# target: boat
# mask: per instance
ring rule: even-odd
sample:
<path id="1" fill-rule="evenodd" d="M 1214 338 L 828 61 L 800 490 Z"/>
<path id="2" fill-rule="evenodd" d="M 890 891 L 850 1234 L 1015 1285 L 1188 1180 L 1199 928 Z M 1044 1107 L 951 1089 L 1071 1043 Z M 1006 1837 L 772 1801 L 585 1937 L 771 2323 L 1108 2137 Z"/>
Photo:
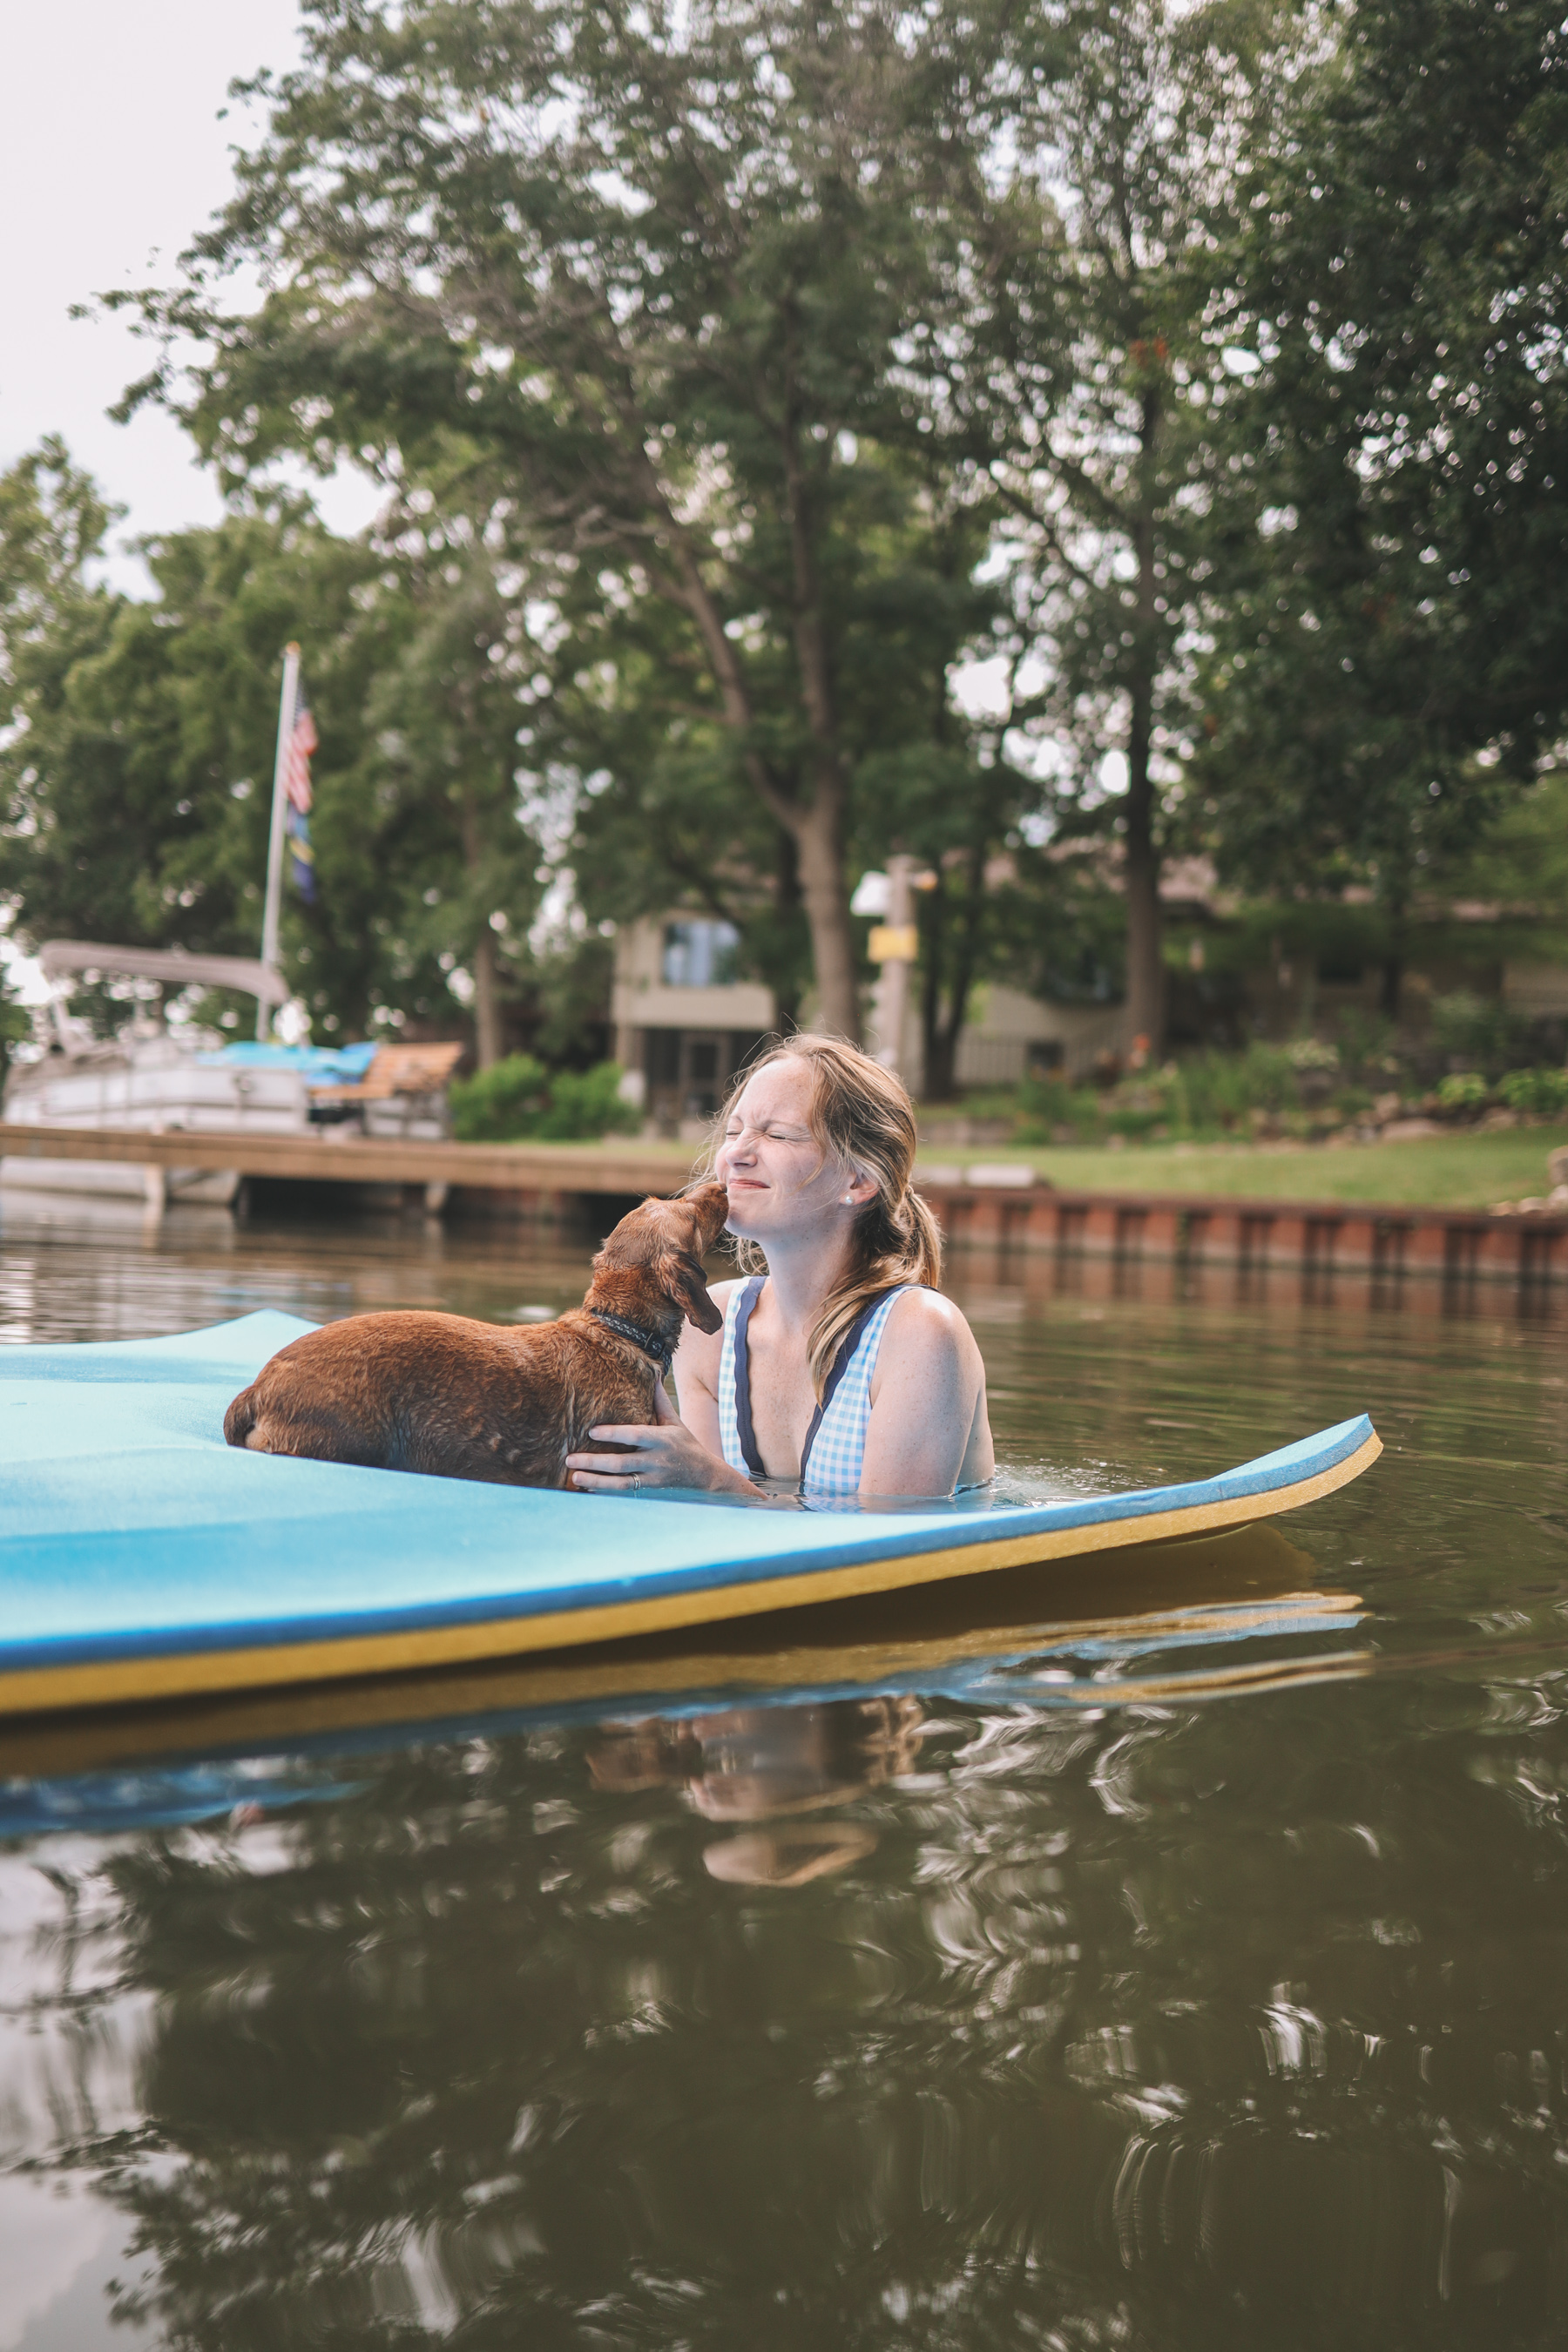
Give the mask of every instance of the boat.
<path id="1" fill-rule="evenodd" d="M 1241 1527 L 1298 1507 L 1340 1488 L 1376 1460 L 1381 1444 L 1364 1414 L 1233 1468 L 1179 1486 L 1081 1495 L 1013 1507 L 978 1497 L 901 1507 L 747 1508 L 710 1496 L 607 1497 L 455 1481 L 227 1449 L 220 1434 L 224 1407 L 279 1348 L 314 1327 L 266 1309 L 195 1332 L 140 1340 L 0 1349 L 5 1459 L 0 1469 L 0 1715 L 221 1694 L 523 1657 L 1047 1563 Z"/>
<path id="2" fill-rule="evenodd" d="M 41 1017 L 40 1052 L 13 1066 L 4 1091 L 3 1115 L 6 1123 L 146 1131 L 304 1132 L 310 1124 L 310 1097 L 302 1072 L 286 1064 L 259 1070 L 226 1060 L 220 1037 L 195 1025 L 172 1026 L 137 1011 L 113 1038 L 101 1038 L 67 1009 L 70 981 L 89 973 L 108 982 L 155 982 L 168 989 L 226 988 L 254 995 L 264 1005 L 286 1001 L 288 986 L 270 966 L 243 959 L 124 948 L 88 941 L 51 940 L 41 946 L 37 961 L 53 992 Z M 10 1156 L 0 1158 L 0 1186 L 10 1192 L 141 1199 L 156 1210 L 175 1200 L 226 1206 L 238 1190 L 238 1173 L 118 1162 Z"/>
<path id="3" fill-rule="evenodd" d="M 72 978 L 89 973 L 108 982 L 155 982 L 169 989 L 223 988 L 254 995 L 263 1005 L 284 1000 L 287 983 L 265 962 L 58 940 L 43 944 L 37 961 L 55 991 L 42 1015 L 42 1050 L 15 1066 L 5 1086 L 1 1117 L 18 1125 L 175 1133 L 302 1135 L 320 1126 L 416 1140 L 447 1134 L 444 1087 L 462 1047 L 352 1044 L 325 1047 L 272 1042 L 230 1042 L 195 1024 L 170 1024 L 137 1013 L 111 1039 L 101 1038 L 67 1009 L 66 992 Z M 0 1185 L 6 1192 L 138 1200 L 157 1212 L 176 1202 L 232 1205 L 242 1181 L 238 1169 L 215 1171 L 105 1160 L 12 1155 L 0 1158 Z"/>

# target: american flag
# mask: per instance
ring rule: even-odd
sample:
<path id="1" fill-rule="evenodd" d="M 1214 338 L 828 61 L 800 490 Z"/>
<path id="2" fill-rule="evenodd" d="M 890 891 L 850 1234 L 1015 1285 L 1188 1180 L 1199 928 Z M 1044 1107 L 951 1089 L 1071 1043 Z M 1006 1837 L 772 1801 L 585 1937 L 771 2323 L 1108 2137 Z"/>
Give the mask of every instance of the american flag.
<path id="1" fill-rule="evenodd" d="M 301 692 L 297 702 L 295 719 L 288 749 L 285 782 L 287 803 L 285 819 L 293 882 L 306 903 L 313 903 L 317 898 L 313 852 L 310 835 L 309 816 L 312 803 L 310 759 L 319 744 L 312 716 Z"/>

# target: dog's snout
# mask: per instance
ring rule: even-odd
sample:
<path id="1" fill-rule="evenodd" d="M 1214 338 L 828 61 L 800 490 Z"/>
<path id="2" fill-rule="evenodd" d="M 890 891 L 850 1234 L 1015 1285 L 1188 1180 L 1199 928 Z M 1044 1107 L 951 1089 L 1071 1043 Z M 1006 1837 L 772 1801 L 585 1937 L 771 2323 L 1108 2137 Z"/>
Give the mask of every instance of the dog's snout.
<path id="1" fill-rule="evenodd" d="M 696 1212 L 700 1246 L 704 1249 L 711 1246 L 722 1230 L 728 1215 L 728 1197 L 725 1186 L 714 1181 L 708 1181 L 684 1196 L 688 1205 Z"/>

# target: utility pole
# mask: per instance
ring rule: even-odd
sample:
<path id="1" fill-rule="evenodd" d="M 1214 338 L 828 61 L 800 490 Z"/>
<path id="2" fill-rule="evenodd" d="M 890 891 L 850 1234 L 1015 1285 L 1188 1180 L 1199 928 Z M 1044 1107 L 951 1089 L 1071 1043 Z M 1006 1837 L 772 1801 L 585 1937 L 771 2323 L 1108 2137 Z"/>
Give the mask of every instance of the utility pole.
<path id="1" fill-rule="evenodd" d="M 913 915 L 913 887 L 918 861 L 907 854 L 890 856 L 887 865 L 888 891 L 885 920 L 871 930 L 868 952 L 881 968 L 871 1003 L 876 1059 L 884 1066 L 901 1076 L 910 975 L 919 953 L 918 932 Z"/>

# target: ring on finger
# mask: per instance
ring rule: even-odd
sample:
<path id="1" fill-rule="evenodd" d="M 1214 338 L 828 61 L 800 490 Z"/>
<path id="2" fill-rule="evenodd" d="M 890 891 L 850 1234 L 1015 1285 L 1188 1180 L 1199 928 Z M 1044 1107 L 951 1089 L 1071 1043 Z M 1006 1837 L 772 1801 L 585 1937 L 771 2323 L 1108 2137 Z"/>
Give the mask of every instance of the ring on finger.
<path id="1" fill-rule="evenodd" d="M 642 1486 L 641 1474 L 634 1474 L 632 1480 L 632 1489 L 634 1493 L 640 1493 Z"/>

